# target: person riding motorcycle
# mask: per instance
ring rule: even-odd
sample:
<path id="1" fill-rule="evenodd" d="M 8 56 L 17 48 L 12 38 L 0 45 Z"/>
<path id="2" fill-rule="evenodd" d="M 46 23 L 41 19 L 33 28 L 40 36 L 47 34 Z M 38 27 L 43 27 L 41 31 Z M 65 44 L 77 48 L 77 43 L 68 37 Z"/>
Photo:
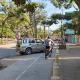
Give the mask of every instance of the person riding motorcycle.
<path id="1" fill-rule="evenodd" d="M 54 44 L 52 39 L 50 39 L 49 35 L 46 40 L 45 38 L 45 59 L 48 55 L 51 56 L 52 51 L 53 47 L 53 43 Z"/>

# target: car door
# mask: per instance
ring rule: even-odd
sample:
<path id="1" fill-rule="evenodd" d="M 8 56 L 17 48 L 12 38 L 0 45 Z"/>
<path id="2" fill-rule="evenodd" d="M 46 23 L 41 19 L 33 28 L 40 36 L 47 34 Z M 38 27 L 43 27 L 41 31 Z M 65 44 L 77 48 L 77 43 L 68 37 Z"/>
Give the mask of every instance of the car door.
<path id="1" fill-rule="evenodd" d="M 37 48 L 35 39 L 29 39 L 29 47 L 31 47 L 32 51 L 35 52 Z"/>
<path id="2" fill-rule="evenodd" d="M 42 41 L 40 39 L 36 39 L 36 42 L 38 51 L 42 51 L 43 47 Z"/>

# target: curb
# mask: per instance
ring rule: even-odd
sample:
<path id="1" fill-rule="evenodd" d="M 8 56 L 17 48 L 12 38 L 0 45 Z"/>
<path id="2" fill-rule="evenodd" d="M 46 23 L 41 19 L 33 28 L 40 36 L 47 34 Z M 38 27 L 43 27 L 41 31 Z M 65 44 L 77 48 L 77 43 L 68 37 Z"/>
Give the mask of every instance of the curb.
<path id="1" fill-rule="evenodd" d="M 55 62 L 54 62 L 53 66 L 52 77 L 51 75 L 51 80 L 61 80 L 60 77 L 61 73 L 60 75 L 60 70 L 59 65 Z"/>
<path id="2" fill-rule="evenodd" d="M 52 72 L 51 80 L 61 80 L 61 73 L 60 68 L 60 64 L 59 55 L 60 57 L 59 51 L 60 50 L 56 49 L 55 59 L 53 63 L 53 67 Z"/>

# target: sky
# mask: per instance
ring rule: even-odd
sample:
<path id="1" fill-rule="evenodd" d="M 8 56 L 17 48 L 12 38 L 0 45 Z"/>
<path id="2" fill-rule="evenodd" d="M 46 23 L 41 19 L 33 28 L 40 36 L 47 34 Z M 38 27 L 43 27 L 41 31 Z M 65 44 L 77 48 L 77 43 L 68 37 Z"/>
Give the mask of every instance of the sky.
<path id="1" fill-rule="evenodd" d="M 57 8 L 52 4 L 51 4 L 50 0 L 31 0 L 31 2 L 40 2 L 45 4 L 45 9 L 47 12 L 47 16 L 49 17 L 53 14 L 58 13 L 62 13 L 62 9 Z M 59 24 L 55 25 L 56 24 L 51 25 L 50 28 L 51 30 L 55 30 L 59 28 L 61 24 L 59 21 Z M 75 8 L 73 7 L 69 9 L 64 9 L 63 7 L 63 14 L 65 14 L 65 12 L 70 12 L 75 11 Z M 8 0 L 6 1 L 10 1 L 12 0 Z"/>
<path id="2" fill-rule="evenodd" d="M 47 12 L 48 16 L 49 16 L 54 13 L 61 13 L 62 10 L 58 8 L 57 8 L 52 4 L 51 4 L 50 0 L 32 0 L 30 1 L 37 2 L 41 2 L 45 4 L 46 6 L 45 5 L 45 9 Z M 72 8 L 66 10 L 64 9 L 63 8 L 64 12 L 63 10 L 64 14 L 66 12 L 70 12 L 75 10 L 73 6 Z"/>

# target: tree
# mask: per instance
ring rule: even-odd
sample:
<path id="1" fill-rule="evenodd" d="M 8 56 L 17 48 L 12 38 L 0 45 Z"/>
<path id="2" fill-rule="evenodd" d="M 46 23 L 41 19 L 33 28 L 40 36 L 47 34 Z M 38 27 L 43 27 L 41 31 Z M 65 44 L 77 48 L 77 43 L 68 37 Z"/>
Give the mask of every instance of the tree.
<path id="1" fill-rule="evenodd" d="M 80 2 L 77 0 L 51 0 L 51 1 L 55 6 L 59 8 L 63 7 L 67 9 L 71 7 L 74 1 L 76 2 L 76 1 Z M 72 19 L 73 21 L 75 20 L 71 18 L 73 17 L 69 14 L 68 13 L 65 17 L 62 13 L 62 19 L 66 19 L 68 20 Z M 61 24 L 61 37 L 63 40 L 63 26 Z M 76 31 L 76 29 L 79 29 L 74 27 L 75 33 Z M 58 19 L 61 19 L 58 15 L 57 14 Z M 78 5 L 79 7 L 79 3 L 77 3 Z M 56 17 L 56 16 L 55 15 L 55 17 Z M 61 22 L 62 24 L 62 21 Z M 75 22 L 75 24 L 76 24 L 76 23 Z M 73 24 L 73 26 L 74 26 L 74 25 Z"/>
<path id="2" fill-rule="evenodd" d="M 79 8 L 80 10 L 80 0 L 75 0 L 75 1 Z"/>
<path id="3" fill-rule="evenodd" d="M 80 10 L 80 0 L 49 0 L 57 7 L 61 7 L 62 4 L 65 8 L 70 8 L 71 6 L 71 4 L 72 6 L 74 1 L 77 5 Z"/>
<path id="4" fill-rule="evenodd" d="M 60 7 L 64 6 L 66 8 L 70 8 L 72 4 L 72 2 L 75 0 L 50 0 L 55 6 L 60 8 Z"/>
<path id="5" fill-rule="evenodd" d="M 11 27 L 9 27 L 14 33 L 15 27 L 18 31 L 18 27 L 20 31 L 23 36 L 26 32 L 28 34 L 29 32 L 29 36 L 31 33 L 33 36 L 34 32 L 34 28 L 35 29 L 37 28 L 35 26 L 39 25 L 37 24 L 40 23 L 43 18 L 45 18 L 45 15 L 43 14 L 45 14 L 43 10 L 42 11 L 43 5 L 44 4 L 35 3 L 31 2 L 33 3 L 28 3 L 22 6 L 18 6 L 18 7 L 14 5 L 12 6 L 13 5 L 8 5 L 4 6 L 6 5 L 2 3 L 3 9 L 5 13 L 5 15 L 9 18 L 5 20 L 4 23 L 4 24 L 7 23 L 9 23 L 7 24 Z"/>
<path id="6" fill-rule="evenodd" d="M 34 34 L 35 32 L 34 37 L 38 38 L 37 37 L 37 25 L 44 17 L 44 15 L 42 15 L 43 11 L 41 14 L 41 12 L 43 8 L 43 4 L 35 3 L 36 2 L 32 2 L 25 5 L 25 7 L 26 11 L 29 12 L 30 21 L 30 25 L 34 27 L 34 32 L 35 30 Z M 40 11 L 40 9 L 41 9 L 41 10 Z"/>
<path id="7" fill-rule="evenodd" d="M 14 1 L 17 6 L 20 6 L 25 4 L 26 2 L 26 0 L 11 0 Z"/>
<path id="8" fill-rule="evenodd" d="M 38 30 L 38 35 L 37 33 L 38 37 L 38 38 L 45 39 L 43 38 L 47 37 L 48 33 L 47 29 L 46 31 L 45 29 L 45 37 L 44 37 L 43 33 L 44 35 L 44 30 L 42 28 L 38 28 L 37 32 Z"/>
<path id="9" fill-rule="evenodd" d="M 68 13 L 64 15 L 67 17 L 69 15 L 71 21 L 72 21 L 71 24 L 72 24 L 71 28 L 74 29 L 76 35 L 77 34 L 76 32 L 78 32 L 79 29 L 79 26 L 80 26 L 80 19 L 79 18 L 80 17 L 80 12 L 79 11 L 75 11 L 71 13 Z M 67 18 L 66 19 L 67 19 Z"/>
<path id="10" fill-rule="evenodd" d="M 2 5 L 3 6 L 3 12 L 4 12 L 5 18 L 4 17 L 1 25 L 2 25 L 2 31 L 1 34 L 3 34 L 3 27 L 5 25 L 5 26 L 8 25 L 11 30 L 14 31 L 15 28 L 17 28 L 17 29 L 20 28 L 20 26 L 22 27 L 22 26 L 26 28 L 29 25 L 29 17 L 28 14 L 23 12 L 23 10 L 21 10 L 22 8 L 20 7 L 19 8 L 14 5 L 14 6 L 5 5 L 3 2 Z M 15 20 L 17 20 L 15 21 Z M 26 26 L 26 27 L 25 26 Z"/>

